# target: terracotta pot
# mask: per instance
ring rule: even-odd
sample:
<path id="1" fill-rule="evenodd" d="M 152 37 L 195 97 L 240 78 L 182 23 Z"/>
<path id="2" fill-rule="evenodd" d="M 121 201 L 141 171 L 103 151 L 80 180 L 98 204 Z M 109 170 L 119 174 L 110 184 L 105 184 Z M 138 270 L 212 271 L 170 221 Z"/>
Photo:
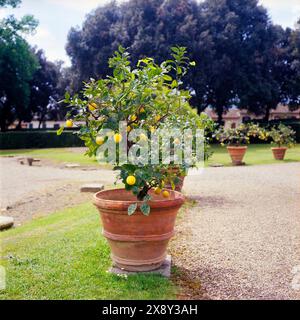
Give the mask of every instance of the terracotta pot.
<path id="1" fill-rule="evenodd" d="M 270 149 L 272 150 L 272 151 L 275 159 L 278 160 L 282 160 L 284 159 L 287 148 L 285 147 L 275 147 Z"/>
<path id="2" fill-rule="evenodd" d="M 137 201 L 134 195 L 124 189 L 115 189 L 113 190 L 101 191 L 94 196 L 94 202 L 100 213 L 103 226 L 103 234 L 108 240 L 111 250 L 111 257 L 115 265 L 127 271 L 147 271 L 154 270 L 160 267 L 166 258 L 166 251 L 169 240 L 174 234 L 174 227 L 177 213 L 184 202 L 184 197 L 181 193 L 174 191 L 170 191 L 170 198 L 166 199 L 159 195 L 151 193 L 152 199 L 149 203 L 151 208 L 150 216 L 146 216 L 141 213 L 139 206 L 142 202 Z M 138 202 L 139 205 L 137 210 L 132 216 L 128 216 L 127 210 L 130 205 Z"/>
<path id="3" fill-rule="evenodd" d="M 232 160 L 232 163 L 235 165 L 240 165 L 244 163 L 242 161 L 247 150 L 247 146 L 228 146 L 227 149 L 229 153 Z"/>

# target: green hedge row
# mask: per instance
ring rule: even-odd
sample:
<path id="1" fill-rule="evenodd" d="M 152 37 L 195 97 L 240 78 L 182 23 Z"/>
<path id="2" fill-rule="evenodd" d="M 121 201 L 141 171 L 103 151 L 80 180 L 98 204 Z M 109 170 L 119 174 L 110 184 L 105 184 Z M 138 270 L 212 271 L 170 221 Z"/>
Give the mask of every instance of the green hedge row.
<path id="1" fill-rule="evenodd" d="M 56 131 L 27 130 L 22 131 L 12 131 L 0 133 L 0 149 L 24 149 L 47 148 L 72 147 L 81 147 L 85 144 L 75 135 L 73 130 L 65 130 L 61 136 L 57 136 Z M 300 144 L 300 121 L 296 120 L 274 120 L 269 122 L 257 121 L 262 127 L 280 123 L 280 122 L 291 127 L 296 131 L 296 141 Z M 259 141 L 250 141 L 253 143 L 262 143 L 258 140 Z M 218 143 L 215 140 L 214 143 Z"/>
<path id="2" fill-rule="evenodd" d="M 64 131 L 61 136 L 57 136 L 56 131 L 38 131 L 34 130 L 32 131 L 12 131 L 8 132 L 0 133 L 0 149 L 24 149 L 47 148 L 74 147 L 81 147 L 85 144 L 72 131 Z"/>

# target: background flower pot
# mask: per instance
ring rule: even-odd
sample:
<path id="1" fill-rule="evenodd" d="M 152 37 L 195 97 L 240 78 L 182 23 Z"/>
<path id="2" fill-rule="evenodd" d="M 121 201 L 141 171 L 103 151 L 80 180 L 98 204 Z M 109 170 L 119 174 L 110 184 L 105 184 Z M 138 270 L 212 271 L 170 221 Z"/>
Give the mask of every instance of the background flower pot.
<path id="1" fill-rule="evenodd" d="M 228 146 L 227 149 L 229 153 L 232 160 L 232 163 L 235 165 L 239 165 L 243 163 L 242 161 L 247 150 L 247 146 Z"/>
<path id="2" fill-rule="evenodd" d="M 177 213 L 184 202 L 184 197 L 180 192 L 170 191 L 170 198 L 166 199 L 159 195 L 150 192 L 152 199 L 149 203 L 151 208 L 151 212 L 149 216 L 143 215 L 139 209 L 131 216 L 128 216 L 128 207 L 132 204 L 137 202 L 134 195 L 124 189 L 115 189 L 113 190 L 101 191 L 94 196 L 94 202 L 100 213 L 103 226 L 103 234 L 108 240 L 111 250 L 111 257 L 115 265 L 128 271 L 148 271 L 158 269 L 165 260 L 167 246 L 170 239 L 174 234 L 174 227 Z M 138 202 L 139 206 L 143 202 Z"/>
<path id="3" fill-rule="evenodd" d="M 275 147 L 270 149 L 272 150 L 272 151 L 275 159 L 278 160 L 282 160 L 284 159 L 287 148 L 285 147 Z"/>

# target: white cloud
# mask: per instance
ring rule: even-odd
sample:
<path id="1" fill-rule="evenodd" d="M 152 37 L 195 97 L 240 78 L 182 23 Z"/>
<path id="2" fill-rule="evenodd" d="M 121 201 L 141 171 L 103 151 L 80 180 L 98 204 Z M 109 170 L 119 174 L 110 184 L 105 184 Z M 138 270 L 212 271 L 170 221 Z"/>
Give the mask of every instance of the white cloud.
<path id="1" fill-rule="evenodd" d="M 40 48 L 45 50 L 45 53 L 48 59 L 52 61 L 64 59 L 62 60 L 66 60 L 66 55 L 63 47 L 62 47 L 57 43 L 57 39 L 51 31 L 44 26 L 39 25 L 35 33 L 33 35 L 27 36 L 27 38 L 30 42 L 32 45 L 36 45 L 40 50 Z"/>
<path id="2" fill-rule="evenodd" d="M 260 0 L 260 3 L 268 9 L 271 17 L 274 22 L 278 24 L 280 24 L 284 27 L 294 27 L 294 25 L 297 20 L 300 16 L 300 1 L 298 0 Z"/>

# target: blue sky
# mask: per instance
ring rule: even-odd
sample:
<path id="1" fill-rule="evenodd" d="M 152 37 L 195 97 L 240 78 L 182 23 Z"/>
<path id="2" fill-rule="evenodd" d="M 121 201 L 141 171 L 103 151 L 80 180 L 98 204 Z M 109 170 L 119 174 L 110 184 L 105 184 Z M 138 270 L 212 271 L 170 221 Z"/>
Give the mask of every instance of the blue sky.
<path id="1" fill-rule="evenodd" d="M 69 59 L 65 52 L 65 46 L 68 32 L 72 26 L 81 26 L 86 14 L 100 5 L 109 2 L 109 0 L 23 0 L 22 5 L 16 9 L 0 9 L 0 18 L 8 14 L 12 13 L 19 17 L 25 14 L 33 14 L 39 21 L 39 27 L 34 35 L 28 37 L 28 41 L 32 44 L 44 49 L 47 57 L 51 60 L 62 60 L 69 64 Z M 261 4 L 268 8 L 271 17 L 274 22 L 280 24 L 285 27 L 294 27 L 297 18 L 300 17 L 300 0 L 260 0 Z"/>

